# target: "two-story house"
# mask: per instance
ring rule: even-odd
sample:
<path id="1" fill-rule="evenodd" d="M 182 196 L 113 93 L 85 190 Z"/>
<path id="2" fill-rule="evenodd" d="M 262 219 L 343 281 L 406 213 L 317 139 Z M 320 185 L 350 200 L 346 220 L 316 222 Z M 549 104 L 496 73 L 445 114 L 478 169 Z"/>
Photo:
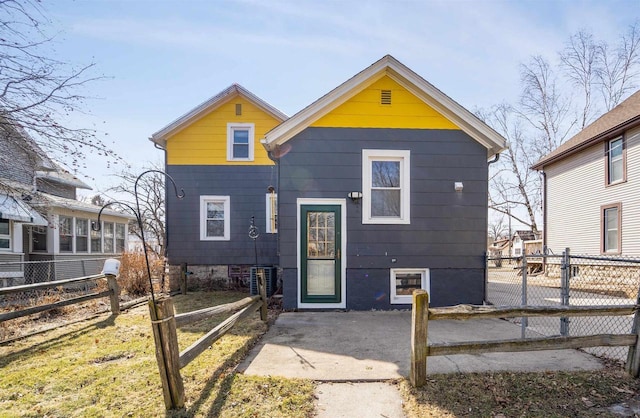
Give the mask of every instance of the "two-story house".
<path id="1" fill-rule="evenodd" d="M 554 253 L 559 254 L 566 248 L 570 248 L 573 254 L 640 255 L 640 165 L 640 90 L 606 113 L 555 150 L 538 161 L 532 168 L 541 171 L 544 177 L 544 245 Z"/>
<path id="2" fill-rule="evenodd" d="M 422 288 L 430 291 L 432 304 L 483 303 L 485 291 L 488 162 L 504 149 L 507 141 L 482 121 L 393 57 L 385 56 L 288 119 L 257 98 L 247 100 L 248 92 L 234 85 L 152 136 L 151 140 L 167 151 L 167 170 L 189 197 L 185 204 L 167 194 L 168 241 L 169 263 L 186 262 L 202 265 L 254 263 L 256 251 L 258 264 L 275 264 L 282 270 L 283 300 L 285 309 L 389 309 L 410 307 L 412 290 Z M 251 216 L 262 231 L 278 233 L 254 244 L 246 234 Z M 269 224 L 275 211 L 278 223 Z M 234 128 L 244 131 L 236 137 Z M 244 108 L 252 110 L 245 118 Z"/>
<path id="3" fill-rule="evenodd" d="M 113 210 L 105 210 L 101 219 L 102 225 L 100 231 L 92 230 L 91 225 L 96 222 L 101 207 L 77 200 L 76 189 L 91 189 L 88 185 L 62 168 L 48 157 L 38 145 L 22 130 L 3 120 L 0 124 L 0 286 L 84 276 L 100 270 L 99 260 L 122 253 L 126 247 L 128 223 L 133 217 Z M 30 273 L 34 268 L 25 270 L 25 262 L 75 260 L 95 259 L 81 263 L 52 263 L 44 270 Z"/>

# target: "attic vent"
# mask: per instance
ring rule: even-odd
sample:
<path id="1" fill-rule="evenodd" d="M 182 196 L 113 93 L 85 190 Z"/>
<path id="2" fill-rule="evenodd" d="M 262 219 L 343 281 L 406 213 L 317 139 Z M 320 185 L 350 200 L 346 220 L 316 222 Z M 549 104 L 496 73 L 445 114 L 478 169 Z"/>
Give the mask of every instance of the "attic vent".
<path id="1" fill-rule="evenodd" d="M 391 90 L 381 90 L 381 99 L 380 103 L 383 105 L 391 105 Z"/>
<path id="2" fill-rule="evenodd" d="M 236 104 L 235 107 L 235 114 L 239 116 L 240 115 L 242 115 L 242 104 Z"/>

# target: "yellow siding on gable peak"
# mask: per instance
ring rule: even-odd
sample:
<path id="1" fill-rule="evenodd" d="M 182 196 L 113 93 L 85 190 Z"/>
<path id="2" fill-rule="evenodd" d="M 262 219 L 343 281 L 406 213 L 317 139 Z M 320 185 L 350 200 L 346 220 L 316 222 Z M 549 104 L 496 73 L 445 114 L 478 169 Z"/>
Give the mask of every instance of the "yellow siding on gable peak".
<path id="1" fill-rule="evenodd" d="M 348 100 L 331 111 L 309 126 L 316 127 L 392 128 L 421 129 L 444 129 L 457 130 L 461 129 L 452 122 L 405 88 L 389 77 L 385 75 Z M 382 90 L 391 90 L 391 104 L 381 104 Z"/>
<path id="2" fill-rule="evenodd" d="M 259 140 L 269 131 L 281 122 L 239 94 L 230 99 L 206 115 L 170 137 L 167 141 L 167 163 L 171 165 L 274 165 L 273 161 L 269 159 L 266 151 Z M 227 161 L 227 123 L 254 123 L 254 161 Z M 241 115 L 236 115 L 236 104 L 241 104 Z"/>

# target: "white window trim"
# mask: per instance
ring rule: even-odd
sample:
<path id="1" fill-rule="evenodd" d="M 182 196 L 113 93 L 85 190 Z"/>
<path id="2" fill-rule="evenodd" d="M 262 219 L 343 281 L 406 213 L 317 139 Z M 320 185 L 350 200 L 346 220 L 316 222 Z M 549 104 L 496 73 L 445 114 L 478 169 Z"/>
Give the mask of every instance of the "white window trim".
<path id="1" fill-rule="evenodd" d="M 200 241 L 230 241 L 230 196 L 222 196 L 202 195 L 200 198 Z M 224 236 L 220 237 L 208 237 L 206 234 L 206 202 L 222 202 L 224 205 Z"/>
<path id="2" fill-rule="evenodd" d="M 318 198 L 297 198 L 296 202 L 297 220 L 296 234 L 297 276 L 297 307 L 300 309 L 346 309 L 347 292 L 346 283 L 347 237 L 347 216 L 346 199 Z M 341 289 L 342 295 L 341 302 L 337 303 L 306 303 L 302 302 L 301 285 L 301 236 L 300 232 L 301 228 L 301 219 L 300 214 L 302 205 L 339 205 L 341 208 L 341 224 L 342 228 L 341 235 L 341 247 L 343 250 L 341 260 Z"/>
<path id="3" fill-rule="evenodd" d="M 399 273 L 421 273 L 421 288 L 430 293 L 430 273 L 428 268 L 398 268 L 394 269 L 390 269 L 390 304 L 412 304 L 412 295 L 396 295 L 396 275 Z"/>
<path id="4" fill-rule="evenodd" d="M 272 216 L 274 215 L 272 212 L 272 203 L 271 201 L 272 193 L 266 193 L 266 199 L 265 203 L 266 207 L 266 233 L 277 233 L 277 201 L 278 195 L 274 193 L 275 201 L 275 214 L 276 218 L 275 223 L 276 224 L 275 228 L 272 228 Z"/>
<path id="5" fill-rule="evenodd" d="M 611 185 L 623 182 L 624 180 L 624 138 L 621 136 L 616 138 L 609 140 L 607 144 L 607 174 L 608 184 Z M 620 179 L 614 180 L 611 179 L 611 175 L 613 167 L 614 162 L 618 162 L 622 165 L 622 174 Z M 612 155 L 612 144 L 617 141 L 620 141 L 620 147 L 622 151 L 620 155 L 616 157 L 615 161 Z"/>
<path id="6" fill-rule="evenodd" d="M 362 224 L 410 224 L 410 150 L 378 150 L 362 149 L 362 186 L 363 194 L 362 203 L 363 207 L 362 214 Z M 401 165 L 400 169 L 401 195 L 401 212 L 400 217 L 372 217 L 371 212 L 371 197 L 372 161 L 400 161 Z"/>
<path id="7" fill-rule="evenodd" d="M 0 248 L 0 251 L 5 252 L 13 252 L 13 245 L 12 247 L 13 242 L 12 238 L 13 222 L 10 220 L 6 220 L 8 224 L 8 234 L 0 234 L 0 238 L 7 239 L 9 240 L 9 244 L 8 248 Z"/>
<path id="8" fill-rule="evenodd" d="M 254 161 L 254 139 L 255 125 L 252 123 L 227 123 L 227 161 Z M 248 158 L 233 158 L 233 134 L 236 129 L 239 130 L 249 130 L 248 137 Z"/>

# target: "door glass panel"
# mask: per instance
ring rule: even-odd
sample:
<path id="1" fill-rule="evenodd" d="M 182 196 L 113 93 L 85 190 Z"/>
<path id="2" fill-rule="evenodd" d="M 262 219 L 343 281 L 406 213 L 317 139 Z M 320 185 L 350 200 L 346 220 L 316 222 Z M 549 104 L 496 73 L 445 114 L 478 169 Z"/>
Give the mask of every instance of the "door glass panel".
<path id="1" fill-rule="evenodd" d="M 307 259 L 321 258 L 335 258 L 335 213 L 331 212 L 307 212 Z"/>
<path id="2" fill-rule="evenodd" d="M 335 287 L 335 260 L 307 260 L 307 294 L 311 296 L 330 295 L 334 295 L 336 290 Z"/>

